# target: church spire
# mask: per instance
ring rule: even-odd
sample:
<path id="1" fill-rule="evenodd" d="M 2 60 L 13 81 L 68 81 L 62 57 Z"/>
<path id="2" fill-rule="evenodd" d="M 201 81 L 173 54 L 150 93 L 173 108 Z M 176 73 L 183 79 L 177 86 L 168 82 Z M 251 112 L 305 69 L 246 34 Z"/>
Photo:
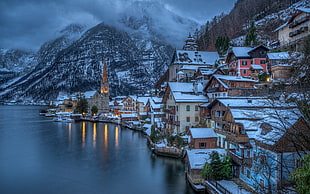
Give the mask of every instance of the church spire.
<path id="1" fill-rule="evenodd" d="M 103 73 L 102 76 L 101 84 L 100 93 L 103 94 L 108 94 L 109 92 L 108 76 L 107 72 L 107 68 L 106 59 L 104 59 Z"/>

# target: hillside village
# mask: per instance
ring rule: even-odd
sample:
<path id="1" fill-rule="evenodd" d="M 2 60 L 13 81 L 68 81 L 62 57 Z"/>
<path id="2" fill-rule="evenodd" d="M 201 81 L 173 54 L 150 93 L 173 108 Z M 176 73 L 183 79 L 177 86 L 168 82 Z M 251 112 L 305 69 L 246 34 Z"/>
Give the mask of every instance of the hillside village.
<path id="1" fill-rule="evenodd" d="M 206 162 L 211 162 L 213 150 L 219 153 L 221 160 L 229 156 L 232 166 L 231 175 L 223 179 L 233 179 L 236 184 L 242 185 L 243 191 L 263 193 L 275 193 L 281 190 L 290 188 L 294 190 L 290 174 L 293 170 L 301 165 L 301 157 L 310 152 L 309 138 L 310 134 L 308 118 L 299 106 L 310 107 L 306 93 L 310 90 L 298 84 L 297 77 L 305 81 L 308 69 L 296 72 L 295 68 L 301 55 L 303 47 L 309 44 L 310 8 L 299 8 L 284 25 L 280 26 L 273 32 L 277 34 L 278 40 L 276 49 L 261 45 L 255 45 L 244 47 L 230 46 L 225 55 L 220 55 L 216 52 L 203 51 L 199 50 L 195 39 L 190 33 L 181 50 L 175 50 L 168 70 L 157 83 L 154 90 L 141 94 L 108 98 L 109 94 L 106 60 L 103 65 L 101 87 L 96 91 L 89 91 L 69 96 L 59 96 L 58 101 L 52 102 L 50 111 L 75 113 L 75 119 L 94 121 L 114 122 L 136 130 L 141 130 L 146 134 L 155 153 L 168 156 L 185 158 L 187 177 L 189 181 L 197 191 L 207 189 L 226 193 L 225 184 L 218 186 L 221 182 L 218 176 L 202 176 Z M 81 99 L 86 100 L 87 108 L 80 112 Z"/>

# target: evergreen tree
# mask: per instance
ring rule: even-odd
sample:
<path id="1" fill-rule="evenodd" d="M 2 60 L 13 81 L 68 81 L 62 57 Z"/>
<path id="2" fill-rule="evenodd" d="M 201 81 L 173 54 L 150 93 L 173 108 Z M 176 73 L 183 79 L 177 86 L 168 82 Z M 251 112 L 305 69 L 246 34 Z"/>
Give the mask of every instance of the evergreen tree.
<path id="1" fill-rule="evenodd" d="M 229 41 L 230 41 L 228 37 L 229 36 L 218 36 L 216 40 L 215 47 L 216 48 L 218 53 L 220 54 L 218 55 L 224 55 L 227 51 L 229 47 Z"/>
<path id="2" fill-rule="evenodd" d="M 93 105 L 91 109 L 92 114 L 94 115 L 98 113 L 98 107 L 94 105 Z"/>
<path id="3" fill-rule="evenodd" d="M 218 152 L 214 151 L 210 154 L 211 160 L 210 164 L 211 172 L 211 178 L 215 180 L 221 180 L 222 178 L 221 174 L 222 166 L 221 160 Z"/>
<path id="4" fill-rule="evenodd" d="M 258 44 L 258 41 L 256 29 L 254 22 L 255 21 L 251 21 L 249 30 L 246 36 L 246 37 L 245 41 L 244 46 L 250 46 L 252 47 Z"/>
<path id="5" fill-rule="evenodd" d="M 296 182 L 297 187 L 296 189 L 298 193 L 305 194 L 310 194 L 310 155 L 308 154 L 302 158 L 303 165 L 300 167 L 295 169 L 291 175 L 292 179 Z"/>
<path id="6" fill-rule="evenodd" d="M 232 171 L 231 162 L 231 158 L 227 156 L 223 156 L 219 155 L 219 153 L 215 151 L 213 151 L 210 155 L 210 163 L 206 162 L 203 169 L 202 168 L 201 176 L 206 179 L 220 180 L 227 179 L 231 179 L 232 177 Z M 221 158 L 222 156 L 222 160 Z"/>
<path id="7" fill-rule="evenodd" d="M 82 113 L 80 114 L 84 113 L 87 113 L 88 111 L 88 103 L 86 99 L 84 98 L 80 98 L 78 102 L 77 101 L 77 105 L 75 111 L 77 113 Z"/>

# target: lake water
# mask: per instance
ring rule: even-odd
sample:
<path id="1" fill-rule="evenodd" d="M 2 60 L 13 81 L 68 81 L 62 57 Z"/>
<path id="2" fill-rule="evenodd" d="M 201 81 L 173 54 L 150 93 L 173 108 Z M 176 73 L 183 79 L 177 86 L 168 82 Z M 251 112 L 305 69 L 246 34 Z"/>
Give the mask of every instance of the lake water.
<path id="1" fill-rule="evenodd" d="M 65 193 L 118 194 L 145 194 L 174 194 L 193 193 L 185 178 L 184 165 L 181 160 L 155 156 L 147 146 L 147 141 L 143 134 L 113 124 L 85 122 L 65 123 L 54 122 L 49 118 L 39 116 L 39 110 L 43 107 L 29 106 L 0 106 L 0 193 L 4 194 L 19 193 L 31 193 L 58 194 Z"/>

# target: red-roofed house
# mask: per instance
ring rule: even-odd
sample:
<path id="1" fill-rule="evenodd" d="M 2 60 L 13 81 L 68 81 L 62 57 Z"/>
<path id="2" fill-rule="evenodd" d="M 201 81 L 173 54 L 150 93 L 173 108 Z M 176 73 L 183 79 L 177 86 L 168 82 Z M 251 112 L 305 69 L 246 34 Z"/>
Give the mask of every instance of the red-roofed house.
<path id="1" fill-rule="evenodd" d="M 236 76 L 237 75 L 247 77 L 253 77 L 255 80 L 257 77 L 257 71 L 261 71 L 268 72 L 266 61 L 267 53 L 269 50 L 268 48 L 262 45 L 253 48 L 251 47 L 230 47 L 227 52 L 226 63 L 227 65 L 228 63 L 229 70 L 229 74 L 232 75 Z"/>

